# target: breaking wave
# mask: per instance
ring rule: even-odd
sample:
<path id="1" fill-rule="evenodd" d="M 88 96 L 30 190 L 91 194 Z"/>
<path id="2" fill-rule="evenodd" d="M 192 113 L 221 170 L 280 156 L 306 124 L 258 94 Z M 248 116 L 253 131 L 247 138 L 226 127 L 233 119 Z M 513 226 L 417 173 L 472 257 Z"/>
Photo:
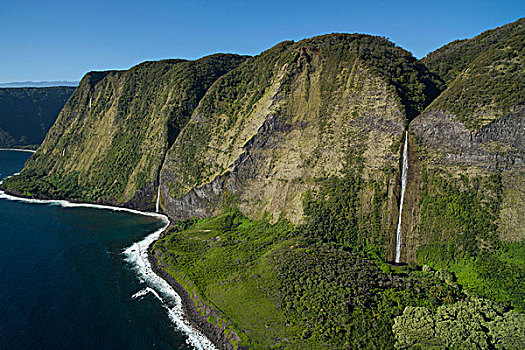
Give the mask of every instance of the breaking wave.
<path id="1" fill-rule="evenodd" d="M 193 327 L 184 315 L 181 299 L 174 289 L 162 278 L 153 271 L 147 257 L 147 249 L 169 225 L 169 219 L 164 215 L 158 213 L 144 212 L 132 209 L 103 205 L 83 203 L 75 203 L 64 200 L 46 200 L 17 197 L 6 193 L 0 189 L 0 198 L 15 201 L 36 204 L 44 204 L 60 206 L 66 208 L 80 207 L 116 211 L 126 212 L 134 214 L 155 217 L 161 220 L 165 225 L 147 236 L 142 240 L 133 244 L 122 252 L 125 257 L 125 261 L 129 263 L 141 282 L 147 285 L 147 287 L 134 294 L 131 298 L 136 299 L 143 298 L 146 294 L 151 293 L 160 300 L 162 305 L 167 311 L 169 317 L 177 329 L 181 331 L 188 337 L 187 342 L 191 345 L 200 350 L 216 349 L 212 342 L 198 330 Z"/>

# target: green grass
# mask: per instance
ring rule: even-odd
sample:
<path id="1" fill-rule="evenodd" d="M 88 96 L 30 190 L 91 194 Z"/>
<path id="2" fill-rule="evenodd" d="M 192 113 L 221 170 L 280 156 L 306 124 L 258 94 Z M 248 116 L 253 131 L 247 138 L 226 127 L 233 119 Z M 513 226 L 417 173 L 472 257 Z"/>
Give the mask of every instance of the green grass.
<path id="1" fill-rule="evenodd" d="M 213 219 L 199 221 L 182 231 L 177 232 L 178 228 L 173 229 L 166 237 L 155 244 L 155 248 L 165 253 L 164 261 L 172 266 L 168 271 L 187 287 L 183 276 L 187 276 L 191 283 L 191 287 L 202 300 L 217 311 L 221 320 L 234 330 L 241 339 L 241 343 L 247 343 L 260 347 L 270 346 L 272 342 L 267 336 L 282 333 L 283 317 L 279 309 L 279 298 L 271 293 L 277 288 L 277 281 L 272 273 L 271 262 L 268 258 L 276 248 L 290 243 L 288 236 L 292 228 L 289 224 L 283 223 L 272 225 L 265 221 L 250 221 L 235 210 Z"/>
<path id="2" fill-rule="evenodd" d="M 422 273 L 408 269 L 387 269 L 383 262 L 366 259 L 350 251 L 341 250 L 334 242 L 326 244 L 313 242 L 305 237 L 308 231 L 303 227 L 295 227 L 284 221 L 271 225 L 264 219 L 251 221 L 234 209 L 216 218 L 177 223 L 162 239 L 155 243 L 154 249 L 162 253 L 164 262 L 169 265 L 168 271 L 193 295 L 194 290 L 199 299 L 215 310 L 222 322 L 240 337 L 239 346 L 246 345 L 256 349 L 279 348 L 295 349 L 300 348 L 393 348 L 394 336 L 391 330 L 394 317 L 402 314 L 405 305 L 424 306 L 431 309 L 458 299 L 459 291 Z M 215 322 L 215 318 L 210 317 L 209 322 Z"/>

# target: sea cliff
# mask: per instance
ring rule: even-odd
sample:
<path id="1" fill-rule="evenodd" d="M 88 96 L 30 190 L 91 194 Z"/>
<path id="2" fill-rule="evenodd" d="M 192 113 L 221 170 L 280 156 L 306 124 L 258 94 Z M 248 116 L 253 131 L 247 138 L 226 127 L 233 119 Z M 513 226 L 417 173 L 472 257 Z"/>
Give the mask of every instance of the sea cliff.
<path id="1" fill-rule="evenodd" d="M 469 329 L 466 318 L 496 309 L 486 322 L 506 317 L 504 334 L 508 334 L 525 308 L 522 296 L 525 277 L 524 118 L 524 19 L 469 39 L 453 42 L 420 60 L 382 37 L 357 34 L 330 34 L 294 42 L 286 41 L 256 56 L 215 55 L 195 61 L 171 60 L 145 63 L 124 72 L 99 72 L 86 75 L 44 141 L 20 175 L 6 181 L 3 188 L 23 196 L 58 197 L 152 210 L 156 201 L 173 224 L 151 249 L 151 265 L 180 292 L 191 320 L 221 347 L 282 348 L 385 348 L 419 346 L 462 347 L 480 339 L 479 347 L 497 346 L 499 340 L 487 333 L 489 328 L 477 329 L 464 337 L 445 331 L 460 325 Z M 439 334 L 417 328 L 420 320 L 446 323 Z M 408 164 L 405 195 L 401 204 L 401 174 L 405 146 Z M 401 218 L 400 266 L 395 264 L 397 218 Z M 458 307 L 467 315 L 440 319 L 436 316 Z M 394 327 L 394 319 L 403 323 L 407 327 Z M 510 338 L 519 349 L 520 339 Z"/>

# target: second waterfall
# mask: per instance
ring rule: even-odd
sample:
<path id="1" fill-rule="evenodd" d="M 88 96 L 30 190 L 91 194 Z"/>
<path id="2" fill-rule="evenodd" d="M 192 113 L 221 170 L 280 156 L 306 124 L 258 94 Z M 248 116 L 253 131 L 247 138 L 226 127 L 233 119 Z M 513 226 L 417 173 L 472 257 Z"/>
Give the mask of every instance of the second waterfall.
<path id="1" fill-rule="evenodd" d="M 161 192 L 160 183 L 159 183 L 157 196 L 156 201 L 156 207 L 155 212 L 158 213 L 159 213 L 160 205 L 160 198 Z"/>
<path id="2" fill-rule="evenodd" d="M 408 168 L 408 131 L 406 131 L 404 144 L 402 164 L 401 175 L 401 192 L 399 209 L 399 213 L 398 224 L 396 234 L 396 248 L 395 263 L 400 263 L 401 252 L 402 236 L 402 214 L 404 197 L 405 193 L 407 176 Z"/>

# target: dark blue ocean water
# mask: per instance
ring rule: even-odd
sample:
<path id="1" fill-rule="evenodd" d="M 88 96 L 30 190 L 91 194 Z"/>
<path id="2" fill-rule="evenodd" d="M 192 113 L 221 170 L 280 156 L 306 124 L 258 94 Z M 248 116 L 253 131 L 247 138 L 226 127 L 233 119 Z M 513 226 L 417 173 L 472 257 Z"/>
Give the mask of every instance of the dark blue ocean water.
<path id="1" fill-rule="evenodd" d="M 186 336 L 175 329 L 160 301 L 150 293 L 141 298 L 134 299 L 130 297 L 145 287 L 138 279 L 122 255 L 124 249 L 164 225 L 158 219 L 129 213 L 87 208 L 67 208 L 46 204 L 31 204 L 0 199 L 0 349 L 190 349 L 185 340 Z M 20 170 L 30 154 L 24 152 L 0 151 L 0 178 L 4 178 Z"/>

